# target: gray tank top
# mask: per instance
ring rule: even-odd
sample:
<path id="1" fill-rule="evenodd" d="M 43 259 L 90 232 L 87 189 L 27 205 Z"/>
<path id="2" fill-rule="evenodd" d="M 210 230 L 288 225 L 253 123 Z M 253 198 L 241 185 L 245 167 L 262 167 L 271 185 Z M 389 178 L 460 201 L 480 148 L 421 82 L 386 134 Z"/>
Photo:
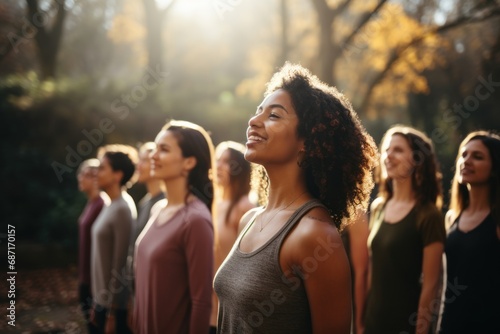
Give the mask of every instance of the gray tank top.
<path id="1" fill-rule="evenodd" d="M 285 224 L 271 239 L 258 249 L 249 253 L 244 253 L 239 250 L 240 241 L 255 220 L 255 215 L 236 241 L 231 251 L 217 273 L 214 282 L 214 288 L 219 300 L 218 333 L 299 333 L 303 334 L 312 332 L 311 318 L 308 300 L 303 281 L 297 271 L 291 279 L 286 278 L 292 272 L 282 273 L 279 261 L 279 254 L 283 241 L 290 231 L 308 211 L 317 206 L 324 206 L 317 200 L 311 200 L 296 210 Z"/>

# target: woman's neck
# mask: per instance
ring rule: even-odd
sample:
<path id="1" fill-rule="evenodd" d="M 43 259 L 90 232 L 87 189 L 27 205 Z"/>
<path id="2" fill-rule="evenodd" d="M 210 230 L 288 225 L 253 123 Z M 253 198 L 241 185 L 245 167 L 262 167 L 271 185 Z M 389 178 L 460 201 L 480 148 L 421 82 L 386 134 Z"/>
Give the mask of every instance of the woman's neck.
<path id="1" fill-rule="evenodd" d="M 412 186 L 412 183 L 410 179 L 405 179 L 403 180 L 392 180 L 393 194 L 391 198 L 391 200 L 395 201 L 396 202 L 411 202 L 415 201 L 416 196 Z"/>
<path id="2" fill-rule="evenodd" d="M 100 190 L 98 189 L 94 189 L 90 191 L 85 195 L 87 195 L 87 199 L 90 201 L 92 201 L 98 198 L 100 194 Z"/>
<path id="3" fill-rule="evenodd" d="M 154 197 L 163 192 L 162 184 L 160 180 L 155 179 L 149 180 L 151 181 L 146 182 L 146 188 L 148 193 L 153 197 Z"/>
<path id="4" fill-rule="evenodd" d="M 286 177 L 280 177 L 272 178 L 270 175 L 270 181 L 268 201 L 267 208 L 274 208 L 286 206 L 290 204 L 290 201 L 297 201 L 298 197 L 302 197 L 307 191 L 307 187 L 303 178 L 296 174 L 294 179 L 292 175 L 292 177 L 287 177 L 287 175 L 282 175 Z"/>
<path id="5" fill-rule="evenodd" d="M 113 201 L 120 197 L 121 195 L 122 190 L 120 186 L 118 185 L 112 185 L 114 186 L 110 186 L 107 190 L 106 188 L 105 191 L 107 194 L 110 200 Z"/>
<path id="6" fill-rule="evenodd" d="M 220 194 L 219 192 L 220 198 L 224 201 L 229 201 L 232 199 L 232 195 L 231 188 L 228 186 L 221 186 L 219 189 Z"/>
<path id="7" fill-rule="evenodd" d="M 167 194 L 168 204 L 166 205 L 176 205 L 185 203 L 187 197 L 189 193 L 187 181 L 187 178 L 177 178 L 177 179 L 165 181 L 165 185 L 167 190 Z"/>
<path id="8" fill-rule="evenodd" d="M 489 185 L 474 186 L 468 185 L 469 195 L 469 203 L 467 207 L 464 211 L 471 213 L 477 212 L 486 211 L 491 209 L 490 204 L 490 189 Z"/>

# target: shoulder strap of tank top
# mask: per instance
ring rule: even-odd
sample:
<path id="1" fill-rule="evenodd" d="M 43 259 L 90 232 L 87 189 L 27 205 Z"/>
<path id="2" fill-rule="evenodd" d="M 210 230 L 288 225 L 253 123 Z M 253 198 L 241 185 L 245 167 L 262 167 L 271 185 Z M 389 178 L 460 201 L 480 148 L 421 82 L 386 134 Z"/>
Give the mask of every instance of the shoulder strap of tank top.
<path id="1" fill-rule="evenodd" d="M 265 207 L 262 206 L 257 208 L 256 209 L 252 216 L 239 234 L 236 241 L 235 242 L 236 246 L 237 244 L 238 246 L 240 241 L 254 223 L 257 216 L 257 215 L 263 211 Z"/>
<path id="2" fill-rule="evenodd" d="M 313 199 L 305 203 L 294 212 L 287 222 L 285 227 L 282 231 L 282 236 L 281 234 L 280 239 L 284 238 L 288 233 L 301 219 L 305 214 L 313 208 L 318 207 L 322 207 L 326 209 L 327 209 L 320 201 L 316 199 Z"/>

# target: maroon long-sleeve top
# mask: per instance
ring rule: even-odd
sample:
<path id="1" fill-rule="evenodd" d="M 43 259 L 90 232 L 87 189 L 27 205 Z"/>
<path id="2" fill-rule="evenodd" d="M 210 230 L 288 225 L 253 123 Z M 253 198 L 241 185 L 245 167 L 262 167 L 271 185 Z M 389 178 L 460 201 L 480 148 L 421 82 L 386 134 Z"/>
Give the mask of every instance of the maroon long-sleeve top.
<path id="1" fill-rule="evenodd" d="M 136 287 L 134 311 L 134 329 L 137 334 L 145 333 L 149 334 L 160 333 L 195 333 L 206 334 L 209 330 L 209 320 L 211 309 L 211 300 L 213 269 L 213 226 L 210 212 L 205 204 L 196 199 L 181 209 L 168 221 L 162 224 L 158 224 L 158 213 L 153 213 L 152 218 L 154 223 L 146 225 L 146 230 L 136 243 Z"/>
<path id="2" fill-rule="evenodd" d="M 78 220 L 79 230 L 79 257 L 78 266 L 79 280 L 80 284 L 84 284 L 91 285 L 90 272 L 91 244 L 91 228 L 104 205 L 103 197 L 99 196 L 94 199 L 88 201 Z"/>

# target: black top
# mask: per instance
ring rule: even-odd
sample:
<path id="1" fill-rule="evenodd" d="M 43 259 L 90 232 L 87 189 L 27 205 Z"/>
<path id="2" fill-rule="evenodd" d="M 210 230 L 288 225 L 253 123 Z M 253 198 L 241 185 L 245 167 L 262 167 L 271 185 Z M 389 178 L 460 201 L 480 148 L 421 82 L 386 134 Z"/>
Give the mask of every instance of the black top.
<path id="1" fill-rule="evenodd" d="M 459 224 L 460 217 L 454 222 L 449 231 L 445 246 L 445 250 L 447 262 L 447 284 L 444 305 L 444 309 L 440 333 L 500 333 L 500 241 L 496 233 L 497 224 L 490 213 L 476 228 L 468 232 L 461 231 Z"/>
<path id="2" fill-rule="evenodd" d="M 440 211 L 434 205 L 429 204 L 420 206 L 416 206 L 400 221 L 396 223 L 387 223 L 384 219 L 384 210 L 374 218 L 369 239 L 372 266 L 371 283 L 366 306 L 365 317 L 365 334 L 386 334 L 415 333 L 419 299 L 421 291 L 421 278 L 424 247 L 434 242 L 444 242 L 445 236 L 444 222 Z"/>

